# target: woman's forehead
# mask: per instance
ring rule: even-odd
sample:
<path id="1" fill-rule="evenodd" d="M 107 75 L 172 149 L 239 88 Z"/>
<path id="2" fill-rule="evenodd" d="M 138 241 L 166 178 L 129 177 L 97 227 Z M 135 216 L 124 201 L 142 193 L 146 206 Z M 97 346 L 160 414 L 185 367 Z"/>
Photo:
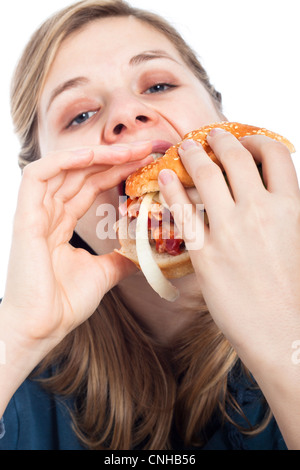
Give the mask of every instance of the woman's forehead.
<path id="1" fill-rule="evenodd" d="M 65 39 L 59 48 L 48 73 L 43 90 L 42 95 L 50 93 L 50 89 L 56 87 L 63 82 L 92 70 L 100 65 L 106 73 L 122 72 L 124 66 L 131 65 L 138 65 L 138 60 L 147 53 L 150 59 L 153 54 L 167 57 L 183 65 L 182 59 L 175 47 L 165 35 L 150 25 L 133 17 L 122 17 L 120 18 L 107 18 L 94 21 Z"/>
<path id="2" fill-rule="evenodd" d="M 152 49 L 160 49 L 165 48 L 179 58 L 180 55 L 172 43 L 162 32 L 158 30 L 153 26 L 131 16 L 129 17 L 115 17 L 96 20 L 69 36 L 62 44 L 58 51 L 58 55 L 68 54 L 71 48 L 78 52 L 84 51 L 87 53 L 91 53 L 95 52 L 104 58 L 111 59 L 116 55 L 121 57 L 128 58 L 137 51 Z"/>

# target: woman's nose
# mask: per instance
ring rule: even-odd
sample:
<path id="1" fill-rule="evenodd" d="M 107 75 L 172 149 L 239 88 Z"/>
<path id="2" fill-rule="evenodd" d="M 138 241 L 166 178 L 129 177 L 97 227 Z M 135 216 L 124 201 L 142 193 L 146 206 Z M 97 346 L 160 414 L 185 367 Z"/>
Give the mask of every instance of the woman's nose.
<path id="1" fill-rule="evenodd" d="M 158 116 L 155 110 L 145 104 L 135 96 L 115 96 L 113 100 L 108 107 L 108 114 L 104 130 L 104 134 L 103 137 L 105 142 L 109 143 L 113 143 L 128 135 L 138 139 L 138 134 L 141 134 L 143 130 L 157 123 Z"/>

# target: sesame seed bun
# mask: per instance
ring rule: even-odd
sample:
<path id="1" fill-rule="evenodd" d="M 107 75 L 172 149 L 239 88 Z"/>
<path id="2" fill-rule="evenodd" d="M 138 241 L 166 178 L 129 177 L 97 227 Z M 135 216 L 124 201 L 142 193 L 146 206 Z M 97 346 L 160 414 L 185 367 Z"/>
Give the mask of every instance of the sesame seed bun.
<path id="1" fill-rule="evenodd" d="M 172 169 L 177 175 L 185 188 L 194 187 L 193 181 L 185 169 L 178 154 L 178 149 L 183 140 L 193 139 L 199 142 L 213 161 L 223 169 L 206 140 L 207 136 L 212 129 L 217 127 L 225 130 L 233 134 L 238 139 L 245 136 L 254 135 L 265 135 L 286 145 L 291 153 L 295 152 L 294 146 L 288 140 L 282 136 L 266 129 L 234 122 L 229 122 L 225 121 L 212 124 L 193 131 L 186 134 L 181 142 L 176 145 L 169 148 L 166 152 L 164 156 L 156 160 L 150 164 L 138 170 L 127 178 L 125 191 L 128 196 L 132 198 L 141 196 L 146 193 L 159 191 L 158 178 L 159 172 L 164 169 Z"/>
<path id="2" fill-rule="evenodd" d="M 229 122 L 225 121 L 212 124 L 193 131 L 186 134 L 181 142 L 169 148 L 163 156 L 152 163 L 138 170 L 127 178 L 125 191 L 128 196 L 132 198 L 136 198 L 151 192 L 155 192 L 160 190 L 158 183 L 158 176 L 161 170 L 168 169 L 174 170 L 185 188 L 194 187 L 194 183 L 181 162 L 178 152 L 179 147 L 184 140 L 193 139 L 201 143 L 204 149 L 213 161 L 224 171 L 223 167 L 214 154 L 207 142 L 206 137 L 213 128 L 222 128 L 231 133 L 238 139 L 245 136 L 255 135 L 264 135 L 281 142 L 286 145 L 291 153 L 295 152 L 294 146 L 288 140 L 282 136 L 266 129 L 234 122 Z M 157 253 L 154 247 L 152 249 L 154 258 L 164 275 L 168 278 L 178 278 L 193 272 L 193 267 L 187 250 L 176 256 L 169 255 L 168 253 Z M 118 235 L 121 246 L 121 250 L 115 250 L 132 261 L 139 267 L 138 259 L 135 246 L 135 240 L 128 237 L 128 218 L 126 217 L 118 221 Z"/>

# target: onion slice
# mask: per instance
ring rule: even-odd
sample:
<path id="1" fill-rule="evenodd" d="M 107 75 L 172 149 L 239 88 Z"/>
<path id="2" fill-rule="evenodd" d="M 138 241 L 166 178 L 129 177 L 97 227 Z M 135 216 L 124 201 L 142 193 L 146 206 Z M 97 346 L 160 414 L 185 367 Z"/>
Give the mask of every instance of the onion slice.
<path id="1" fill-rule="evenodd" d="M 136 248 L 139 265 L 148 282 L 155 291 L 163 298 L 169 301 L 175 301 L 179 295 L 178 289 L 166 279 L 156 262 L 154 258 L 149 240 L 148 231 L 148 214 L 150 210 L 153 197 L 157 193 L 147 193 L 144 197 L 141 203 L 137 219 L 136 230 Z"/>

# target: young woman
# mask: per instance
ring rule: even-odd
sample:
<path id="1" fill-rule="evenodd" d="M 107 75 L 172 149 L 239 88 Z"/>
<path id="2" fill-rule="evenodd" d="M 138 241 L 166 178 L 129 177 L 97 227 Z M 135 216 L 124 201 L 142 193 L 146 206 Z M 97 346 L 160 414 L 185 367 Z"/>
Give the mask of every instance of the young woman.
<path id="1" fill-rule="evenodd" d="M 125 178 L 134 170 L 152 160 L 151 153 L 176 143 L 189 131 L 223 119 L 220 94 L 214 90 L 198 60 L 179 35 L 160 17 L 133 8 L 121 1 L 86 1 L 76 3 L 48 20 L 31 39 L 16 70 L 12 90 L 12 114 L 21 143 L 20 165 L 24 169 L 16 213 L 6 289 L 0 312 L 0 341 L 5 345 L 6 361 L 0 367 L 0 402 L 1 430 L 0 449 L 232 449 L 271 449 L 300 448 L 300 422 L 299 409 L 300 369 L 293 357 L 300 334 L 300 192 L 290 154 L 284 146 L 260 135 L 238 141 L 230 134 L 216 130 L 209 135 L 209 143 L 224 166 L 231 186 L 231 193 L 221 172 L 200 147 L 191 141 L 181 148 L 181 157 L 205 205 L 210 223 L 202 250 L 190 251 L 195 273 L 176 281 L 181 297 L 172 304 L 161 299 L 131 263 L 113 251 L 119 245 L 115 238 L 103 240 L 96 234 L 101 204 L 111 204 L 117 209 Z M 168 204 L 191 202 L 174 173 L 166 170 L 160 174 L 161 190 Z M 255 164 L 261 161 L 266 187 L 262 183 Z"/>

